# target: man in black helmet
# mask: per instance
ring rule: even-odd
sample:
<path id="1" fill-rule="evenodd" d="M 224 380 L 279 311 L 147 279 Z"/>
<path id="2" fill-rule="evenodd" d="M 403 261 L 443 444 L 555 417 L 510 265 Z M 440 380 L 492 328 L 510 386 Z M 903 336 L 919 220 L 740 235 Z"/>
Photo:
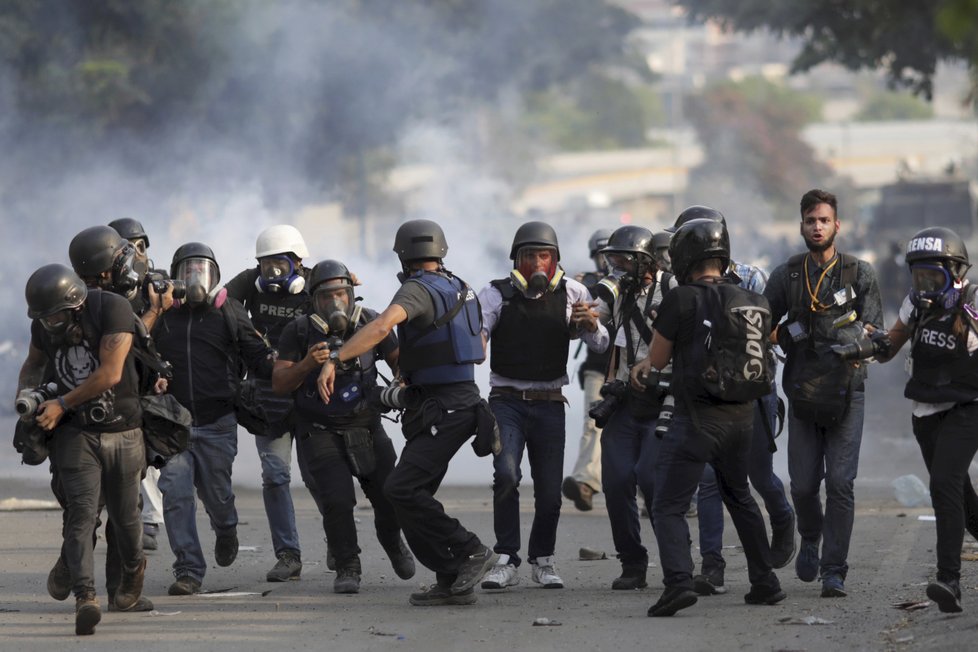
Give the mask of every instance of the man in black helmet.
<path id="1" fill-rule="evenodd" d="M 795 562 L 796 575 L 806 583 L 822 577 L 822 597 L 844 597 L 848 553 L 854 518 L 854 483 L 857 473 L 865 404 L 864 384 L 867 376 L 866 365 L 859 361 L 845 361 L 829 353 L 833 345 L 851 343 L 862 337 L 864 324 L 879 328 L 884 327 L 880 293 L 875 272 L 870 264 L 838 251 L 834 242 L 841 228 L 835 195 L 815 188 L 802 196 L 800 230 L 808 252 L 795 255 L 773 271 L 763 292 L 771 307 L 778 342 L 787 357 L 781 383 L 789 402 L 788 425 L 788 462 L 791 490 L 801 542 Z M 824 513 L 819 491 L 824 478 L 826 498 Z"/>
<path id="2" fill-rule="evenodd" d="M 411 594 L 410 603 L 417 606 L 468 605 L 477 602 L 473 588 L 493 565 L 498 556 L 455 519 L 448 516 L 434 496 L 453 456 L 477 432 L 490 436 L 494 424 L 474 380 L 474 365 L 484 360 L 479 302 L 473 289 L 443 266 L 448 245 L 441 227 L 431 220 L 412 220 L 400 225 L 393 244 L 403 269 L 398 277 L 403 283 L 387 308 L 337 349 L 332 349 L 323 364 L 317 386 L 325 404 L 337 400 L 337 367 L 374 349 L 397 327 L 400 345 L 398 363 L 406 395 L 402 424 L 406 442 L 398 462 L 385 483 L 384 493 L 393 505 L 406 538 L 417 559 L 436 574 L 436 583 L 425 591 Z"/>
<path id="3" fill-rule="evenodd" d="M 308 280 L 313 312 L 297 318 L 285 326 L 278 341 L 279 357 L 276 361 L 272 383 L 276 393 L 291 393 L 295 401 L 298 456 L 313 480 L 311 485 L 324 512 L 323 524 L 336 564 L 334 593 L 359 593 L 362 570 L 353 511 L 356 501 L 352 478 L 359 480 L 361 488 L 373 507 L 377 536 L 399 578 L 408 580 L 416 574 L 414 560 L 401 538 L 393 507 L 383 493 L 383 487 L 396 461 L 394 446 L 382 427 L 380 410 L 367 400 L 377 388 L 377 360 L 384 360 L 396 373 L 398 354 L 397 337 L 391 332 L 380 344 L 337 371 L 334 389 L 339 398 L 327 404 L 320 397 L 317 386 L 320 371 L 331 349 L 336 349 L 377 316 L 377 312 L 359 305 L 352 276 L 345 264 L 335 260 L 324 260 L 314 267 Z"/>
<path id="4" fill-rule="evenodd" d="M 26 297 L 32 322 L 30 348 L 19 377 L 19 389 L 30 389 L 49 379 L 57 385 L 57 396 L 40 404 L 34 417 L 38 426 L 53 433 L 52 460 L 66 507 L 63 554 L 76 600 L 76 635 L 92 634 L 101 617 L 94 584 L 94 532 L 101 499 L 107 508 L 114 546 L 121 561 L 121 576 L 109 600 L 120 611 L 132 610 L 141 597 L 146 561 L 142 551 L 138 502 L 139 484 L 145 465 L 137 376 L 131 353 L 135 319 L 127 302 L 116 294 L 88 288 L 72 270 L 60 265 L 47 265 L 37 270 L 27 282 Z"/>
<path id="5" fill-rule="evenodd" d="M 746 482 L 753 427 L 754 402 L 769 392 L 772 375 L 767 356 L 769 325 L 768 309 L 763 296 L 738 287 L 726 274 L 730 260 L 730 243 L 724 223 L 701 218 L 679 227 L 669 244 L 673 270 L 680 285 L 665 295 L 654 324 L 654 334 L 647 358 L 633 367 L 631 377 L 634 387 L 644 386 L 650 368 L 661 370 L 672 360 L 673 368 L 670 390 L 675 399 L 675 410 L 668 429 L 663 434 L 655 464 L 652 514 L 666 589 L 647 614 L 654 617 L 670 616 L 696 603 L 686 510 L 708 462 L 717 471 L 723 501 L 730 513 L 744 548 L 751 587 L 744 600 L 749 604 L 775 604 L 786 597 L 770 564 L 770 550 L 762 516 Z"/>
<path id="6" fill-rule="evenodd" d="M 494 457 L 494 525 L 499 561 L 482 583 L 483 589 L 502 589 L 519 584 L 520 547 L 519 484 L 522 476 L 520 468 L 525 450 L 530 462 L 535 508 L 527 551 L 533 581 L 547 588 L 563 588 L 563 581 L 556 571 L 555 548 L 561 501 L 561 487 L 565 439 L 565 403 L 561 388 L 568 383 L 567 364 L 571 339 L 582 338 L 589 347 L 602 352 L 608 345 L 608 331 L 598 320 L 590 292 L 581 283 L 565 277 L 559 263 L 560 255 L 556 232 L 544 222 L 527 222 L 517 229 L 509 255 L 514 265 L 509 277 L 492 281 L 479 292 L 484 336 L 490 347 L 490 405 L 499 425 L 502 451 Z"/>
<path id="7" fill-rule="evenodd" d="M 194 242 L 179 246 L 173 257 L 169 276 L 186 283 L 186 298 L 179 306 L 164 313 L 157 322 L 153 332 L 159 353 L 172 364 L 173 376 L 168 389 L 193 416 L 189 449 L 170 459 L 161 472 L 159 486 L 163 494 L 165 526 L 170 544 L 176 558 L 173 565 L 175 580 L 168 590 L 170 595 L 189 595 L 199 592 L 207 566 L 201 547 L 196 524 L 196 497 L 203 502 L 216 537 L 214 557 L 219 566 L 228 566 L 235 560 L 238 550 L 237 526 L 238 520 L 231 483 L 231 469 L 237 450 L 237 421 L 235 415 L 235 398 L 242 365 L 259 377 L 271 378 L 274 353 L 259 337 L 240 303 L 227 297 L 219 285 L 220 271 L 213 252 L 207 245 Z"/>
<path id="8" fill-rule="evenodd" d="M 587 347 L 586 356 L 578 371 L 578 378 L 584 394 L 584 419 L 577 460 L 570 475 L 565 478 L 562 484 L 562 493 L 581 511 L 590 511 L 593 507 L 593 494 L 601 492 L 601 430 L 588 414 L 588 407 L 600 398 L 600 389 L 604 382 L 608 367 L 610 348 L 598 353 Z M 607 263 L 601 251 L 607 244 L 612 231 L 607 229 L 599 229 L 592 234 L 588 243 L 590 257 L 595 266 L 595 271 L 579 274 L 576 279 L 585 285 L 594 297 L 594 288 L 607 274 Z M 580 352 L 583 342 L 578 347 L 575 358 Z"/>

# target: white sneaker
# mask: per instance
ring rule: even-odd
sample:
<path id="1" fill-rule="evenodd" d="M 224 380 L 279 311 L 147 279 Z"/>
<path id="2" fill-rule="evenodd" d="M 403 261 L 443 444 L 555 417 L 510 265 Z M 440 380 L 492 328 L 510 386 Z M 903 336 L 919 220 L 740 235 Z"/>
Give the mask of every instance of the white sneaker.
<path id="1" fill-rule="evenodd" d="M 534 560 L 529 560 L 532 567 L 532 577 L 533 581 L 548 589 L 558 589 L 564 586 L 562 580 L 556 572 L 555 567 L 555 556 L 549 556 L 547 557 L 540 557 Z"/>
<path id="2" fill-rule="evenodd" d="M 495 566 L 485 575 L 481 584 L 482 589 L 496 590 L 518 585 L 519 581 L 518 571 L 515 565 L 509 562 L 510 556 L 505 554 L 501 554 Z"/>

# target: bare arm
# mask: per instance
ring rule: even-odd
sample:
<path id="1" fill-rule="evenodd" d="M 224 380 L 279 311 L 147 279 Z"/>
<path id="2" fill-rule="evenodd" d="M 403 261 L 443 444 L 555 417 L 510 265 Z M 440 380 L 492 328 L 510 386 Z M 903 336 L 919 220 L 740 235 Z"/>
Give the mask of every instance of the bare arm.
<path id="1" fill-rule="evenodd" d="M 329 350 L 324 342 L 314 344 L 309 347 L 306 355 L 298 362 L 279 359 L 275 361 L 271 380 L 273 392 L 280 395 L 289 394 L 297 389 L 308 375 L 321 367 L 328 357 Z"/>
<path id="2" fill-rule="evenodd" d="M 20 370 L 17 388 L 19 392 L 24 389 L 29 389 L 39 386 L 44 380 L 44 374 L 47 362 L 47 358 L 43 351 L 30 344 L 27 358 L 25 360 Z"/>

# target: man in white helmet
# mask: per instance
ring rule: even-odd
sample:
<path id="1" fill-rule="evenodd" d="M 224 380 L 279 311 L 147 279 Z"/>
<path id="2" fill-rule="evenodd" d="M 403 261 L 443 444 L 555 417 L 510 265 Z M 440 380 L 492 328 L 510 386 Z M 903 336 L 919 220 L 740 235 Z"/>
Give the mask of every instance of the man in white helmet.
<path id="1" fill-rule="evenodd" d="M 279 337 L 285 325 L 310 310 L 310 297 L 305 285 L 310 271 L 301 264 L 310 255 L 301 233 L 292 225 L 269 226 L 259 234 L 256 243 L 257 266 L 244 270 L 227 283 L 228 296 L 240 301 L 249 313 L 256 329 L 272 348 L 277 349 Z M 277 582 L 300 579 L 302 565 L 293 503 L 290 491 L 292 452 L 294 435 L 289 416 L 292 406 L 291 397 L 274 396 L 269 382 L 255 379 L 257 393 L 270 422 L 263 432 L 253 432 L 262 468 L 263 497 L 277 563 L 267 574 L 266 581 Z M 310 486 L 309 477 L 300 461 L 300 472 L 306 485 Z"/>

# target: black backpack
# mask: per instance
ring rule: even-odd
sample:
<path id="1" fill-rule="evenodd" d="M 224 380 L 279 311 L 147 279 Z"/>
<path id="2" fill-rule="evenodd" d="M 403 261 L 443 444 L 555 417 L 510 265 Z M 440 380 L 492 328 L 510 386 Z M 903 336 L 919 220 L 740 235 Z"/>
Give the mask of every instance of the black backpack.
<path id="1" fill-rule="evenodd" d="M 730 283 L 693 282 L 689 284 L 702 289 L 697 293 L 693 353 L 694 359 L 687 362 L 691 369 L 702 370 L 696 374 L 698 387 L 694 387 L 696 395 L 704 393 L 722 401 L 740 403 L 754 401 L 770 393 L 774 376 L 769 353 L 770 345 L 768 337 L 771 331 L 771 313 L 767 302 L 763 296 Z"/>

